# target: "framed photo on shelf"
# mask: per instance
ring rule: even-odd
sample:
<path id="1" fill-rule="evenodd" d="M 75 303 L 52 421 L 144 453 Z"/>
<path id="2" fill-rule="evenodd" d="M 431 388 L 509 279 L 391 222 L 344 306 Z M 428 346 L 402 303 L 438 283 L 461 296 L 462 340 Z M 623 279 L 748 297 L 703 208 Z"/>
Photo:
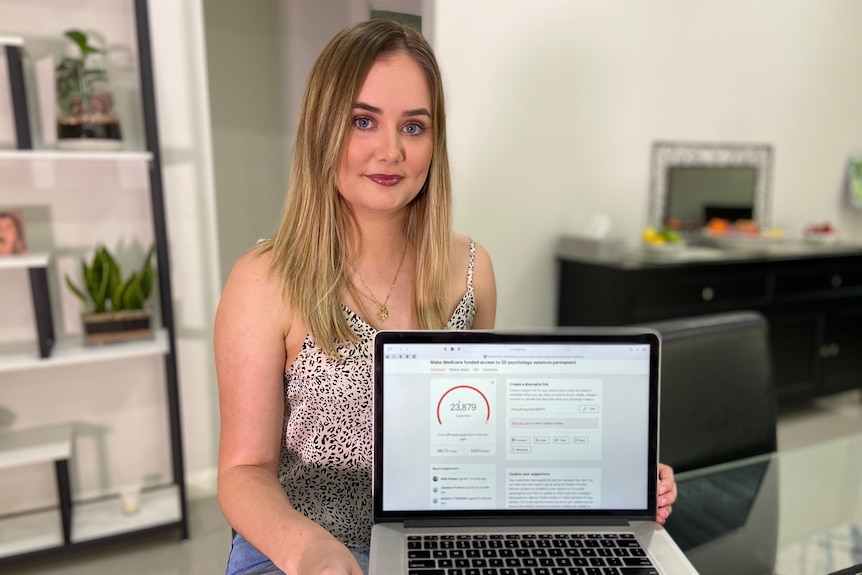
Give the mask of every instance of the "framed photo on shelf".
<path id="1" fill-rule="evenodd" d="M 19 210 L 6 209 L 0 206 L 0 256 L 17 255 L 28 253 L 23 212 Z"/>

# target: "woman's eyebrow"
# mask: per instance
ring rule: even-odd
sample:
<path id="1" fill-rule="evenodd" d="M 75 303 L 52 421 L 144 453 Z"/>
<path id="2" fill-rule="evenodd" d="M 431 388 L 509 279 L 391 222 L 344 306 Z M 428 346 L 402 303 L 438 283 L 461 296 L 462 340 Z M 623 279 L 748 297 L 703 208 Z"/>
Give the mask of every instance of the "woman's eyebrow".
<path id="1" fill-rule="evenodd" d="M 359 101 L 354 104 L 354 109 L 362 109 L 372 113 L 379 114 L 383 111 L 378 107 Z"/>
<path id="2" fill-rule="evenodd" d="M 403 117 L 422 116 L 426 116 L 430 119 L 432 114 L 425 108 L 415 108 L 417 109 L 407 110 L 402 114 Z M 382 109 L 367 103 L 358 101 L 354 105 L 354 109 L 361 109 L 376 114 L 382 114 Z"/>
<path id="3" fill-rule="evenodd" d="M 408 110 L 404 112 L 403 116 L 407 117 L 418 116 L 427 116 L 430 120 L 431 114 L 427 109 L 423 108 L 416 108 L 418 109 Z"/>

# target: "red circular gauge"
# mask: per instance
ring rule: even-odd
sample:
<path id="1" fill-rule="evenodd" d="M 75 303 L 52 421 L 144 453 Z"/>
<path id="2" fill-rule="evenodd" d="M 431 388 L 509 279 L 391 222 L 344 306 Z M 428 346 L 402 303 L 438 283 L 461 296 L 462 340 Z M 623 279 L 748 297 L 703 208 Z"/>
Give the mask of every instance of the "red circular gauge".
<path id="1" fill-rule="evenodd" d="M 477 388 L 469 385 L 459 385 L 448 389 L 440 398 L 437 405 L 436 412 L 438 423 L 442 425 L 441 407 L 443 406 L 444 399 L 451 393 L 460 390 L 466 390 L 472 395 L 478 395 L 478 398 L 474 397 L 470 400 L 465 401 L 463 397 L 455 401 L 450 407 L 453 411 L 469 411 L 476 412 L 481 404 L 484 404 L 485 412 L 485 421 L 490 421 L 490 404 L 487 398 L 483 392 Z"/>

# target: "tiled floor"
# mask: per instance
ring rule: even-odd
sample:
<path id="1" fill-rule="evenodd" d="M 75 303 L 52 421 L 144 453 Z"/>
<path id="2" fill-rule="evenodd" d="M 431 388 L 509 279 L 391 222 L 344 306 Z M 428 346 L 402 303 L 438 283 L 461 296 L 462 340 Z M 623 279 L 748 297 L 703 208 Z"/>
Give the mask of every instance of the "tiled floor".
<path id="1" fill-rule="evenodd" d="M 0 573 L 6 575 L 210 575 L 223 573 L 230 545 L 231 530 L 223 517 L 213 496 L 195 498 L 189 501 L 190 539 L 183 542 L 178 540 L 178 534 L 167 533 L 86 551 L 76 551 L 42 560 L 35 560 L 0 567 Z"/>
<path id="2" fill-rule="evenodd" d="M 219 511 L 214 496 L 198 496 L 190 502 L 191 539 L 182 543 L 172 536 L 164 536 L 101 548 L 87 552 L 78 552 L 44 560 L 36 560 L 4 567 L 0 570 L 5 575 L 208 575 L 222 573 L 230 544 L 230 529 Z M 789 449 L 844 435 L 862 432 L 862 393 L 856 391 L 820 399 L 806 406 L 781 410 L 779 414 L 778 433 L 779 449 Z"/>
<path id="3" fill-rule="evenodd" d="M 862 433 L 862 394 L 859 389 L 849 392 L 820 398 L 808 404 L 792 409 L 783 409 L 779 411 L 777 431 L 779 450 L 799 447 L 841 436 Z"/>

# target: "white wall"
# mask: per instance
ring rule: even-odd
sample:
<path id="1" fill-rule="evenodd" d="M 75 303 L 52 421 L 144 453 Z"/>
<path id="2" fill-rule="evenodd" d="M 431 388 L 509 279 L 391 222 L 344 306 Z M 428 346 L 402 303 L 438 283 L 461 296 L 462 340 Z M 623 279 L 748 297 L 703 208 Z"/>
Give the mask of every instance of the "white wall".
<path id="1" fill-rule="evenodd" d="M 282 34 L 282 61 L 284 62 L 283 89 L 285 96 L 283 115 L 284 134 L 287 149 L 292 152 L 299 110 L 307 78 L 317 57 L 331 38 L 340 30 L 354 21 L 351 11 L 350 0 L 329 0 L 325 2 L 282 2 L 280 18 Z"/>
<path id="2" fill-rule="evenodd" d="M 582 225 L 595 212 L 610 215 L 614 229 L 633 246 L 647 220 L 650 145 L 655 139 L 773 143 L 774 148 L 773 189 L 773 222 L 796 236 L 809 221 L 831 220 L 850 238 L 862 241 L 862 211 L 848 208 L 842 187 L 847 154 L 862 149 L 862 33 L 862 3 L 855 0 L 730 0 L 723 2 L 680 0 L 534 0 L 530 2 L 487 0 L 436 0 L 433 42 L 445 80 L 455 207 L 455 228 L 478 239 L 493 255 L 499 291 L 498 326 L 554 326 L 556 318 L 556 267 L 553 244 L 562 232 Z"/>
<path id="3" fill-rule="evenodd" d="M 188 481 L 192 487 L 209 493 L 214 491 L 218 445 L 218 399 L 212 347 L 212 322 L 220 293 L 219 236 L 216 224 L 215 189 L 213 179 L 213 159 L 202 5 L 202 0 L 150 0 L 156 95 L 162 154 L 174 297 L 185 463 Z"/>
<path id="4" fill-rule="evenodd" d="M 220 264 L 223 283 L 237 258 L 255 244 L 257 240 L 270 234 L 277 225 L 286 188 L 287 174 L 287 150 L 282 123 L 284 103 L 282 78 L 284 71 L 281 55 L 280 0 L 259 0 L 242 3 L 231 0 L 206 0 L 203 1 L 208 83 L 207 92 L 210 102 L 215 183 L 220 250 Z"/>

